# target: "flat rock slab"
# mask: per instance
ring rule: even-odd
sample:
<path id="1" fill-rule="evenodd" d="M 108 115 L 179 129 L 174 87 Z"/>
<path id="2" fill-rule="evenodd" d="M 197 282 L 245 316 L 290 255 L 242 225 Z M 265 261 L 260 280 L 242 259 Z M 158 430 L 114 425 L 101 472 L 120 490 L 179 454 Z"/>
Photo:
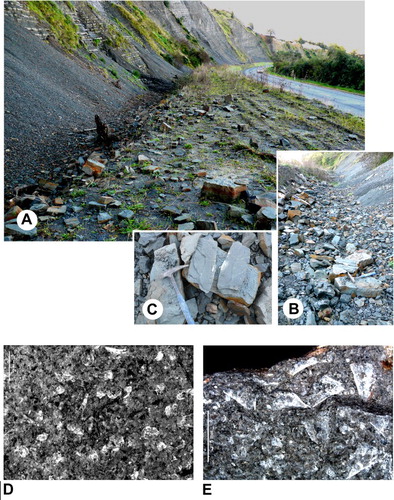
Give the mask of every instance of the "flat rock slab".
<path id="1" fill-rule="evenodd" d="M 250 249 L 246 247 L 239 242 L 234 242 L 231 247 L 220 269 L 217 285 L 218 294 L 223 297 L 229 299 L 239 302 L 245 305 L 250 305 L 256 296 L 258 287 L 260 282 L 260 272 L 254 267 L 249 264 L 250 260 Z"/>
<path id="2" fill-rule="evenodd" d="M 172 243 L 170 245 L 166 245 L 154 251 L 154 262 L 150 274 L 150 285 L 146 299 L 155 299 L 160 301 L 163 306 L 163 312 L 162 316 L 154 321 L 158 324 L 183 324 L 185 319 L 178 301 L 176 292 L 169 278 L 163 278 L 163 274 L 170 269 L 180 265 L 176 244 Z M 183 285 L 179 271 L 174 274 L 174 278 L 181 294 L 184 295 L 183 289 Z"/>
<path id="3" fill-rule="evenodd" d="M 259 324 L 272 324 L 272 278 L 269 278 L 264 284 L 263 290 L 257 297 L 254 303 L 254 307 L 256 312 L 256 319 Z"/>
<path id="4" fill-rule="evenodd" d="M 344 277 L 339 277 L 334 279 L 334 285 L 340 292 L 344 294 L 355 295 L 365 297 L 376 297 L 382 293 L 384 289 L 382 282 L 372 277 L 361 278 L 357 278 L 353 281 L 348 278 Z"/>
<path id="5" fill-rule="evenodd" d="M 187 276 L 187 280 L 195 286 L 206 293 L 210 292 L 214 278 L 216 269 L 216 256 L 218 248 L 216 241 L 210 235 L 199 239 L 191 261 Z"/>
<path id="6" fill-rule="evenodd" d="M 361 270 L 365 268 L 367 266 L 373 263 L 373 259 L 372 255 L 371 255 L 364 250 L 359 250 L 347 256 L 347 259 L 354 262 L 358 267 Z"/>
<path id="7" fill-rule="evenodd" d="M 393 430 L 392 407 L 393 386 L 392 369 L 384 368 L 392 365 L 392 349 L 381 346 L 337 346 L 319 348 L 302 358 L 285 360 L 268 369 L 250 372 L 226 372 L 213 374 L 204 385 L 204 400 L 205 422 L 209 411 L 209 463 L 204 457 L 204 480 L 299 480 L 392 479 L 392 434 Z"/>
<path id="8" fill-rule="evenodd" d="M 201 194 L 204 198 L 211 199 L 227 203 L 231 203 L 239 197 L 241 193 L 247 190 L 247 186 L 244 184 L 237 184 L 229 179 L 223 178 L 224 179 L 218 178 L 213 180 L 205 181 L 202 188 Z"/>
<path id="9" fill-rule="evenodd" d="M 202 234 L 195 233 L 194 234 L 188 235 L 183 238 L 180 245 L 180 249 L 182 261 L 186 264 L 190 261 L 191 257 L 195 251 L 199 240 L 201 235 Z"/>

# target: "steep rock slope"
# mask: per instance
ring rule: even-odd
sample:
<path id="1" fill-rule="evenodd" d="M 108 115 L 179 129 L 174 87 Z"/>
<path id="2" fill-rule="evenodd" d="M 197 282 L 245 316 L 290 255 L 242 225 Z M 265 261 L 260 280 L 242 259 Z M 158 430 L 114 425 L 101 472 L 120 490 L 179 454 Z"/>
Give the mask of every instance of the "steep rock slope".
<path id="1" fill-rule="evenodd" d="M 21 183 L 30 183 L 32 176 L 43 170 L 50 170 L 50 163 L 75 151 L 68 151 L 67 142 L 63 137 L 72 131 L 93 127 L 95 113 L 114 123 L 114 118 L 130 99 L 149 90 L 162 92 L 170 89 L 174 81 L 203 62 L 236 63 L 243 61 L 266 60 L 266 55 L 257 35 L 250 32 L 236 20 L 232 20 L 234 35 L 225 32 L 205 5 L 200 2 L 110 2 L 106 1 L 56 2 L 35 2 L 9 1 L 4 3 L 5 13 L 5 100 L 6 184 L 12 188 Z M 26 165 L 25 149 L 29 148 L 29 166 Z M 246 55 L 253 45 L 252 40 L 256 44 L 250 58 Z"/>

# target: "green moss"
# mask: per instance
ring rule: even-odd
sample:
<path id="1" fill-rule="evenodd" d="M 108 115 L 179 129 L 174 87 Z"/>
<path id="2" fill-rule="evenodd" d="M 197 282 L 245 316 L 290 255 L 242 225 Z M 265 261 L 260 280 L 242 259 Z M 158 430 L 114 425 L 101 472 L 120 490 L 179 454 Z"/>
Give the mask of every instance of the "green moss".
<path id="1" fill-rule="evenodd" d="M 52 32 L 60 44 L 65 48 L 69 50 L 76 49 L 80 44 L 80 40 L 77 26 L 72 21 L 71 17 L 63 13 L 59 8 L 54 1 L 27 1 L 27 7 L 41 19 L 48 23 Z"/>

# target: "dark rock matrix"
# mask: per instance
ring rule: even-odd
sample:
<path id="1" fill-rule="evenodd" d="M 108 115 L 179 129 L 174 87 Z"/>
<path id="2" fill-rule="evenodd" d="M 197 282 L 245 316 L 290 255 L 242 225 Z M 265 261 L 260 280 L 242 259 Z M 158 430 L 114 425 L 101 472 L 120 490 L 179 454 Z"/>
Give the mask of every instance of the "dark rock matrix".
<path id="1" fill-rule="evenodd" d="M 192 479 L 193 468 L 193 381 L 192 346 L 5 346 L 4 355 L 5 380 L 4 385 L 4 478 L 8 480 L 79 479 L 92 480 L 99 479 L 110 480 L 143 479 L 164 480 Z"/>
<path id="2" fill-rule="evenodd" d="M 209 417 L 209 463 L 207 452 L 207 426 L 205 427 L 204 454 L 204 480 L 235 479 L 324 479 L 392 479 L 392 347 L 374 346 L 338 346 L 334 347 L 320 347 L 301 358 L 286 360 L 267 370 L 217 373 L 205 379 L 204 388 L 205 425 Z"/>

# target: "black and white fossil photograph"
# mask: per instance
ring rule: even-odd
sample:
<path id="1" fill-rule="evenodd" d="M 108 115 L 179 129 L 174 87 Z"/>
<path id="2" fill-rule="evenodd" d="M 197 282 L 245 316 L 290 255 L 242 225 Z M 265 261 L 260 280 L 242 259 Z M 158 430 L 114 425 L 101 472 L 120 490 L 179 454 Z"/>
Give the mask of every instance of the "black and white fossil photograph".
<path id="1" fill-rule="evenodd" d="M 204 480 L 367 480 L 392 479 L 393 427 L 393 399 L 392 346 L 204 346 Z"/>
<path id="2" fill-rule="evenodd" d="M 193 346 L 154 346 L 102 345 L 82 346 L 13 345 L 4 347 L 4 480 L 188 480 L 193 478 Z"/>

